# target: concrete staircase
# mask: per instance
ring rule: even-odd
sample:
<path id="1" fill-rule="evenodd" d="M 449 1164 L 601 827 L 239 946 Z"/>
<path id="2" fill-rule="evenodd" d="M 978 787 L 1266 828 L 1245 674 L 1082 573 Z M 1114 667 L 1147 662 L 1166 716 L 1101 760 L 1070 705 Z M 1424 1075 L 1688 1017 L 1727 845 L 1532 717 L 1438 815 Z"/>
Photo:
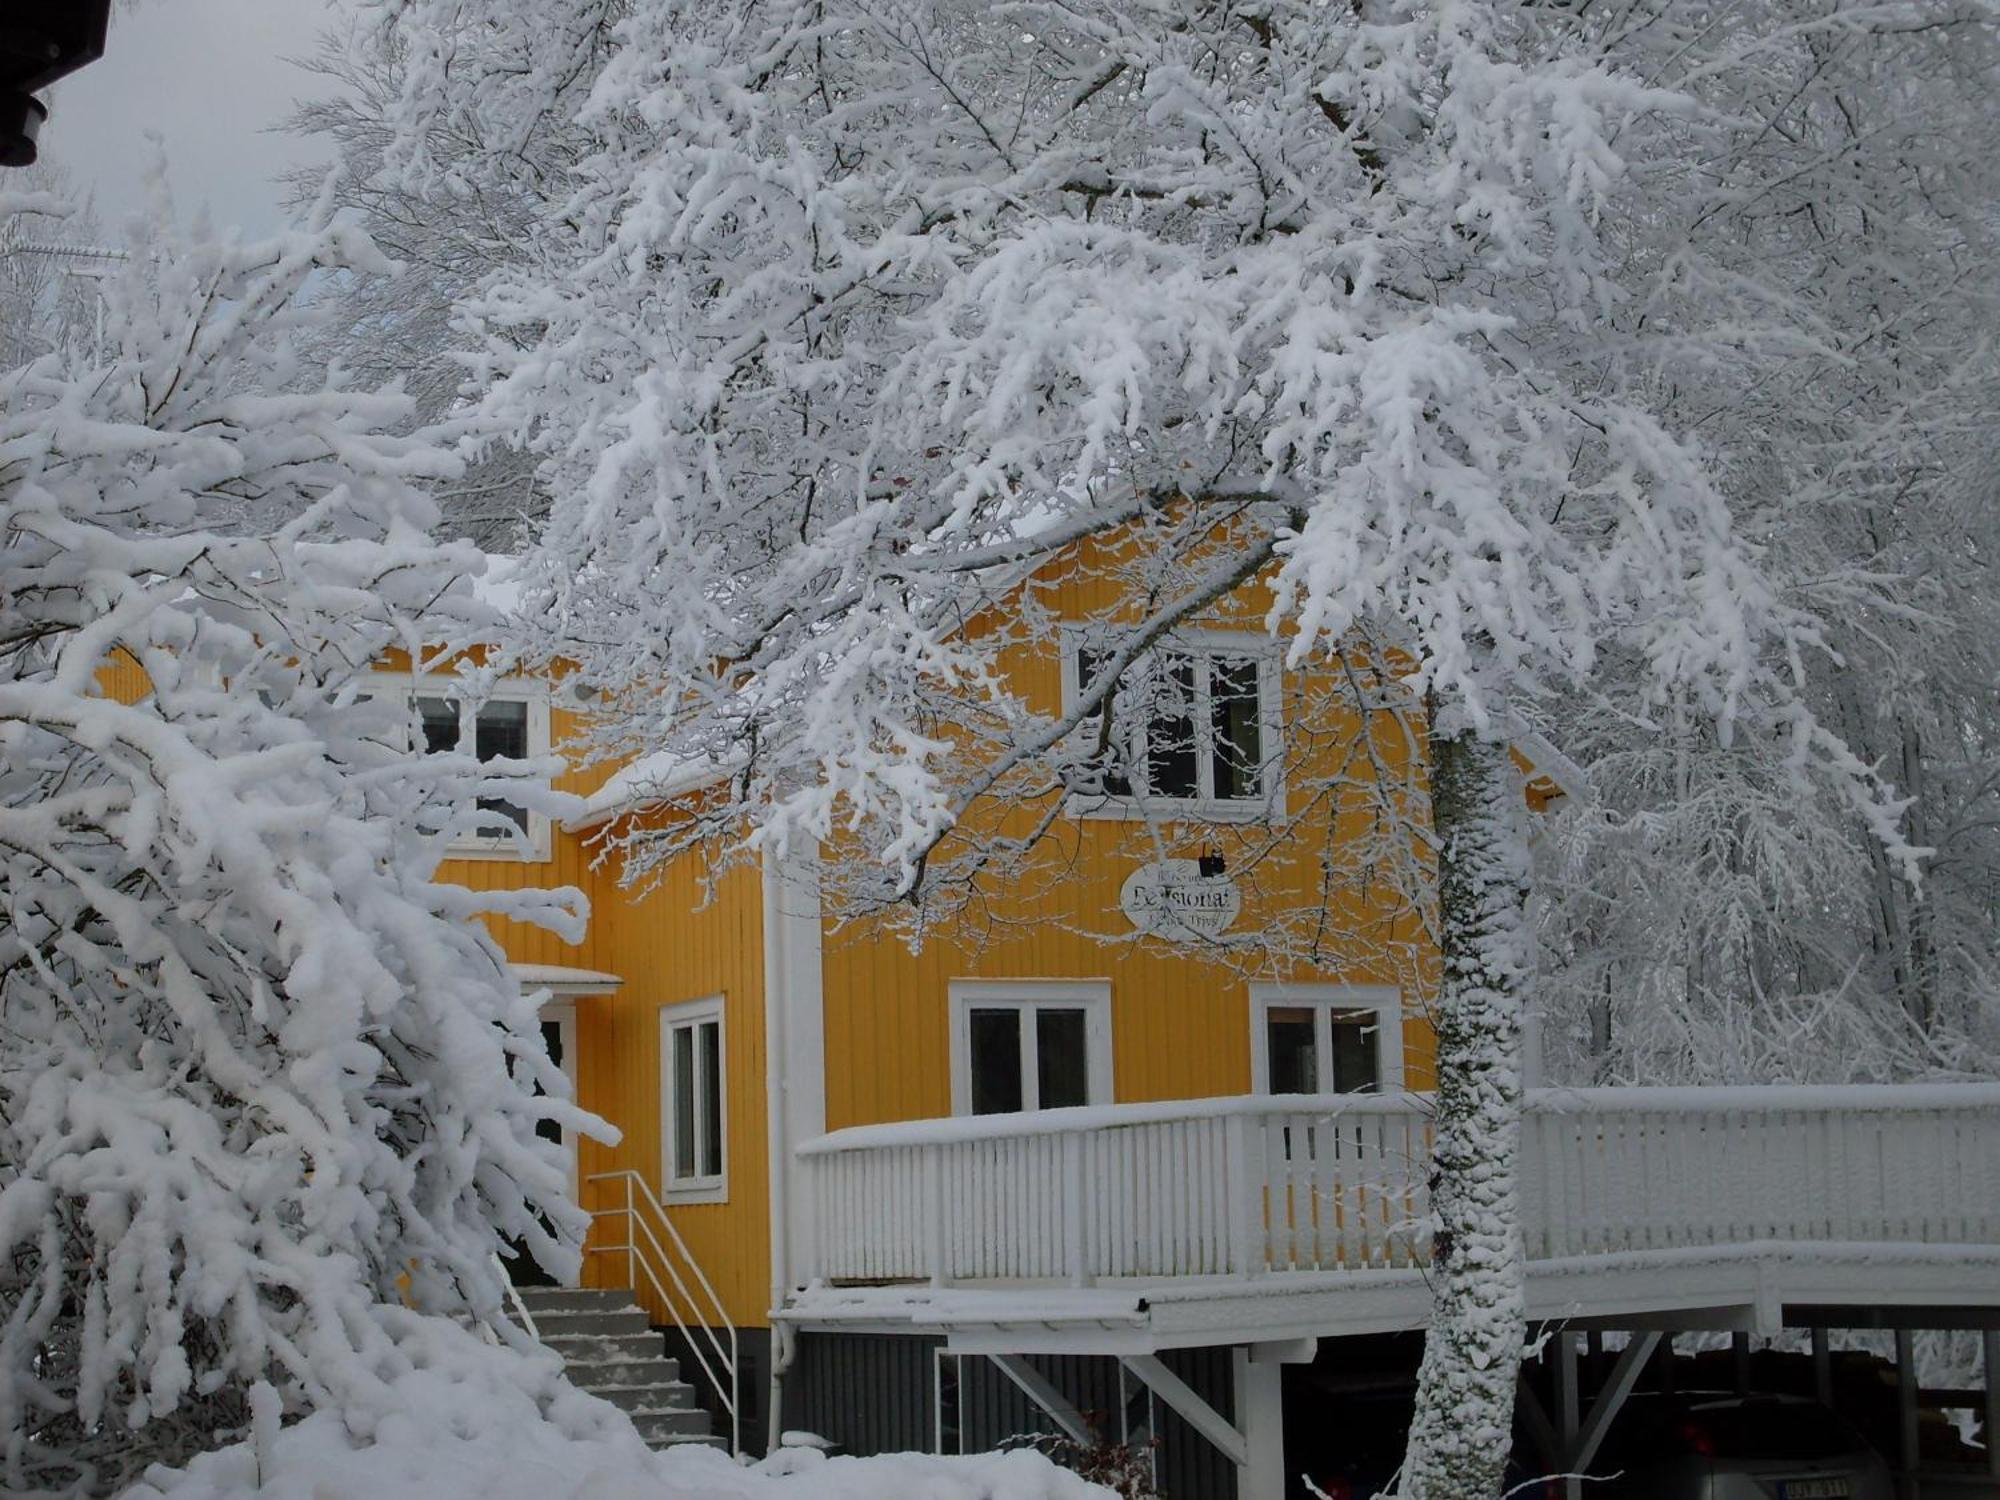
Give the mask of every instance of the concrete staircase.
<path id="1" fill-rule="evenodd" d="M 520 1288 L 518 1292 L 542 1343 L 562 1356 L 571 1383 L 626 1410 L 644 1440 L 655 1450 L 690 1442 L 724 1447 L 724 1439 L 713 1432 L 710 1414 L 699 1406 L 693 1388 L 681 1380 L 678 1361 L 664 1356 L 663 1334 L 655 1330 L 629 1290 L 617 1289 Z"/>

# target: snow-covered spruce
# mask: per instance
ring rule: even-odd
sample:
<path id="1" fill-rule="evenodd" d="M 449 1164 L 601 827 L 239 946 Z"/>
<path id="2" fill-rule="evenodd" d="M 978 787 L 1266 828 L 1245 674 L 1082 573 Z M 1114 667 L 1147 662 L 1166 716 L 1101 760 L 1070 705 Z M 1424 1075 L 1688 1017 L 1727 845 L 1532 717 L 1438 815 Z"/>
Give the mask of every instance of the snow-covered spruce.
<path id="1" fill-rule="evenodd" d="M 365 240 L 322 221 L 308 230 L 254 243 L 190 244 L 156 229 L 104 285 L 104 330 L 0 376 L 0 1204 L 0 1491 L 109 1494 L 150 1458 L 186 1455 L 242 1422 L 250 1385 L 268 1381 L 290 1404 L 352 1406 L 410 1366 L 379 1303 L 493 1313 L 503 1292 L 491 1259 L 498 1234 L 521 1238 L 554 1269 L 573 1264 L 581 1223 L 564 1201 L 565 1162 L 534 1130 L 547 1114 L 587 1128 L 542 1051 L 535 1019 L 475 918 L 490 910 L 577 934 L 582 916 L 566 893 L 491 897 L 432 881 L 439 859 L 482 795 L 544 806 L 547 767 L 413 754 L 407 704 L 368 692 L 369 669 L 387 648 L 421 649 L 420 618 L 476 608 L 458 577 L 481 564 L 470 548 L 433 546 L 415 484 L 453 471 L 445 454 L 385 432 L 403 411 L 397 395 L 293 386 L 308 283 L 344 267 L 382 270 Z"/>
<path id="2" fill-rule="evenodd" d="M 622 835 L 632 874 L 699 844 L 796 854 L 838 841 L 823 889 L 837 909 L 891 910 L 913 940 L 1021 872 L 1064 823 L 1064 801 L 1135 780 L 1117 708 L 1181 635 L 1266 583 L 1257 616 L 1294 665 L 1355 670 L 1355 693 L 1287 718 L 1287 733 L 1333 740 L 1357 704 L 1420 744 L 1427 701 L 1494 767 L 1543 696 L 1619 665 L 1628 713 L 1678 703 L 1726 742 L 1740 727 L 1785 742 L 1787 774 L 1819 777 L 1905 870 L 1898 804 L 1811 714 L 1798 689 L 1821 638 L 1814 616 L 1773 587 L 1731 524 L 1730 463 L 1662 393 L 1688 385 L 1726 404 L 1780 381 L 1821 330 L 1725 236 L 1694 236 L 1679 196 L 1714 160 L 1702 70 L 1755 79 L 1787 8 L 1753 9 L 1747 34 L 1670 3 L 1659 14 L 1523 3 L 1024 4 L 619 5 L 596 0 L 380 0 L 404 81 L 384 157 L 415 195 L 504 194 L 526 161 L 569 190 L 460 308 L 481 400 L 468 429 L 535 455 L 551 511 L 529 562 L 524 650 L 573 654 L 606 710 L 604 747 L 729 771 L 686 817 Z M 1445 1160 L 1439 1191 L 1465 1296 L 1427 1364 L 1407 1481 L 1429 1500 L 1490 1496 L 1497 1471 L 1455 1435 L 1505 1432 L 1512 1406 L 1519 1257 L 1503 1254 L 1512 1203 L 1467 1179 L 1511 1176 L 1511 979 L 1525 967 L 1517 870 L 1474 882 L 1469 929 L 1442 942 L 1463 986 L 1464 1129 L 1495 1125 Z M 1480 841 L 1428 836 L 1424 787 L 1395 778 L 1362 869 L 1454 864 Z M 1009 652 L 1047 661 L 1083 641 L 1096 667 L 1060 705 L 1005 670 Z M 1034 580 L 1076 566 L 1107 571 L 1116 600 L 1087 620 L 1064 619 Z M 1354 763 L 1318 787 L 1288 783 L 1292 806 L 1384 782 L 1364 735 Z M 997 805 L 1036 810 L 1017 827 L 983 815 Z M 1326 951 L 1273 946 L 1283 963 Z"/>

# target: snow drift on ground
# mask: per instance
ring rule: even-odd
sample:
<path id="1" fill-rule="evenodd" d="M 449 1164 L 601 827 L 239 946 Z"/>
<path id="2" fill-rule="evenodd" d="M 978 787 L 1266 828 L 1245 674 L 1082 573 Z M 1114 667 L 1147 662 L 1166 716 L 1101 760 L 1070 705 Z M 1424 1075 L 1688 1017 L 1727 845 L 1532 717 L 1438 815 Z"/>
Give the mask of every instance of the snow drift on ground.
<path id="1" fill-rule="evenodd" d="M 807 1448 L 787 1448 L 762 1463 L 743 1468 L 715 1449 L 688 1447 L 657 1455 L 647 1449 L 620 1411 L 567 1385 L 553 1355 L 527 1355 L 487 1345 L 452 1324 L 432 1319 L 412 1341 L 410 1317 L 400 1331 L 416 1365 L 346 1412 L 323 1410 L 282 1428 L 268 1388 L 249 1439 L 201 1456 L 180 1470 L 153 1469 L 123 1500 L 642 1500 L 1102 1500 L 1108 1494 L 1030 1450 L 951 1459 L 914 1454 L 864 1458 L 831 1457 Z"/>

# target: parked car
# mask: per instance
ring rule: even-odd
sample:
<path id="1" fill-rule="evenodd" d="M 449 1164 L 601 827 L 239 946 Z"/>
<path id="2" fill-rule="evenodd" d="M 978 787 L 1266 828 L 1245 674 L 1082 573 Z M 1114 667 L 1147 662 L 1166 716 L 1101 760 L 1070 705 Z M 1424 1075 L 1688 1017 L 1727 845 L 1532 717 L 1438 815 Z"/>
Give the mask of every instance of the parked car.
<path id="1" fill-rule="evenodd" d="M 1616 1418 L 1591 1467 L 1593 1481 L 1585 1489 L 1591 1500 L 1895 1500 L 1895 1487 L 1884 1459 L 1853 1429 L 1819 1402 L 1795 1396 L 1687 1392 L 1634 1394 Z"/>

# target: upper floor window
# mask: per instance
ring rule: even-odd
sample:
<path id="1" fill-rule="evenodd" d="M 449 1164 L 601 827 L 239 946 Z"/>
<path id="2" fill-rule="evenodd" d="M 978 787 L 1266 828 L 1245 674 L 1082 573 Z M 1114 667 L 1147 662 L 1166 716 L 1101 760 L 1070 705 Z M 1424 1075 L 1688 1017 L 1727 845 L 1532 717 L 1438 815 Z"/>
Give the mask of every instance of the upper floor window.
<path id="1" fill-rule="evenodd" d="M 431 753 L 471 752 L 479 761 L 532 759 L 548 755 L 551 742 L 549 703 L 539 685 L 514 679 L 499 683 L 486 698 L 477 702 L 461 694 L 458 683 L 449 677 L 415 678 L 382 674 L 381 683 L 400 689 L 414 709 L 422 748 Z M 548 859 L 552 834 L 547 817 L 505 797 L 478 798 L 479 828 L 453 839 L 453 855 Z"/>
<path id="2" fill-rule="evenodd" d="M 536 753 L 530 731 L 531 705 L 523 699 L 493 698 L 477 705 L 446 696 L 433 696 L 419 692 L 415 699 L 427 751 L 437 753 L 470 750 L 482 762 L 497 759 L 528 759 Z M 481 812 L 510 822 L 524 834 L 530 833 L 530 817 L 526 808 L 503 798 L 480 798 L 477 805 Z M 505 836 L 505 830 L 496 825 L 481 827 L 483 837 Z"/>
<path id="3" fill-rule="evenodd" d="M 1147 654 L 1126 668 L 1112 694 L 1110 739 L 1101 782 L 1106 797 L 1203 810 L 1212 814 L 1248 816 L 1271 803 L 1276 788 L 1279 735 L 1277 664 L 1273 656 L 1238 637 L 1218 636 L 1168 646 Z M 1107 663 L 1107 652 L 1085 646 L 1072 653 L 1068 699 L 1072 704 L 1096 684 Z"/>

